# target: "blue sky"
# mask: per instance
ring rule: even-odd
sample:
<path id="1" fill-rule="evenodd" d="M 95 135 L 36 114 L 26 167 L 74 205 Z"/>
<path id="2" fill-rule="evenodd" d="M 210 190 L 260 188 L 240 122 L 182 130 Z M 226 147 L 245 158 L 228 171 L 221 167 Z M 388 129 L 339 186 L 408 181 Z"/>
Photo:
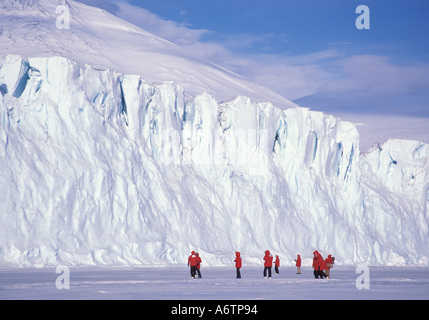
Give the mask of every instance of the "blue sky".
<path id="1" fill-rule="evenodd" d="M 428 59 L 429 29 L 429 1 L 425 0 L 406 1 L 402 0 L 323 0 L 268 0 L 263 2 L 251 0 L 223 0 L 209 1 L 193 0 L 173 1 L 169 0 L 149 1 L 130 0 L 131 4 L 140 5 L 163 18 L 185 24 L 194 29 L 206 29 L 214 32 L 202 40 L 221 40 L 225 37 L 241 35 L 252 35 L 265 38 L 265 43 L 255 43 L 253 47 L 241 49 L 250 49 L 255 53 L 271 53 L 304 54 L 324 50 L 342 43 L 354 45 L 352 49 L 359 53 L 380 52 L 381 46 L 380 42 L 392 49 L 392 55 L 423 53 Z M 359 4 L 365 4 L 369 7 L 371 14 L 371 31 L 358 31 L 355 26 L 355 20 L 359 15 L 354 12 Z M 421 47 L 422 41 L 425 46 Z"/>
<path id="2" fill-rule="evenodd" d="M 81 2 L 100 6 L 131 22 L 161 37 L 188 48 L 202 58 L 223 66 L 279 93 L 303 106 L 332 113 L 362 112 L 378 114 L 393 114 L 423 117 L 429 117 L 429 0 L 269 0 L 265 1 L 245 0 L 141 0 L 81 0 Z M 363 4 L 370 9 L 370 30 L 357 30 L 355 23 L 360 14 L 356 14 L 356 7 Z"/>

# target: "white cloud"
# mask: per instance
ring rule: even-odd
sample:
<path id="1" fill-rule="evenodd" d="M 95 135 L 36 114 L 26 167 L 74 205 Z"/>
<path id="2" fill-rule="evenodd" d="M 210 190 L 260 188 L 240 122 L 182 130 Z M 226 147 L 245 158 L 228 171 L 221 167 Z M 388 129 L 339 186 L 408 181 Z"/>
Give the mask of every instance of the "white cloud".
<path id="1" fill-rule="evenodd" d="M 145 9 L 130 4 L 124 1 L 115 2 L 115 4 L 119 9 L 116 13 L 117 16 L 139 27 L 160 37 L 179 45 L 188 45 L 200 41 L 201 37 L 210 31 L 202 29 L 198 30 L 188 28 L 186 25 L 169 20 L 165 20 Z"/>
<path id="2" fill-rule="evenodd" d="M 357 55 L 339 59 L 333 63 L 340 71 L 340 75 L 330 80 L 320 87 L 314 95 L 297 102 L 312 105 L 330 110 L 345 110 L 351 112 L 357 112 L 361 111 L 375 113 L 402 114 L 429 117 L 429 65 L 402 65 L 394 64 L 389 58 L 375 55 Z"/>

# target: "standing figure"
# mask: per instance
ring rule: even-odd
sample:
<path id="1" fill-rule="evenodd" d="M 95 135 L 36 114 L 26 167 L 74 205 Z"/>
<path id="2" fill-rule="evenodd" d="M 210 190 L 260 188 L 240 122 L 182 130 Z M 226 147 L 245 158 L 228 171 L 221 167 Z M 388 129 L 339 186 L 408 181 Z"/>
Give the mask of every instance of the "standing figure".
<path id="1" fill-rule="evenodd" d="M 278 255 L 276 255 L 275 264 L 274 262 L 275 266 L 275 273 L 278 275 L 279 274 L 280 260 Z"/>
<path id="2" fill-rule="evenodd" d="M 198 252 L 196 253 L 197 259 L 197 264 L 196 271 L 198 275 L 198 278 L 202 278 L 202 277 L 201 273 L 200 268 L 202 261 L 202 259 L 200 257 Z"/>
<path id="3" fill-rule="evenodd" d="M 301 274 L 301 258 L 299 254 L 297 255 L 297 259 L 293 261 L 297 262 L 296 263 L 297 270 L 297 274 Z"/>
<path id="4" fill-rule="evenodd" d="M 188 259 L 188 267 L 190 266 L 191 279 L 196 277 L 196 273 L 198 261 L 198 258 L 194 251 L 192 251 L 191 254 Z"/>
<path id="5" fill-rule="evenodd" d="M 327 277 L 327 276 L 324 272 L 325 266 L 325 262 L 321 254 L 320 254 L 317 250 L 313 252 L 313 261 L 314 275 L 316 279 L 320 277 L 322 279 Z"/>
<path id="6" fill-rule="evenodd" d="M 334 260 L 335 262 L 335 257 L 333 257 L 332 258 L 331 253 L 326 260 L 325 258 L 325 263 L 326 267 L 325 271 L 326 271 L 327 278 L 330 279 L 330 269 L 333 268 Z"/>
<path id="7" fill-rule="evenodd" d="M 241 274 L 240 269 L 242 266 L 242 260 L 240 254 L 240 252 L 235 252 L 236 256 L 236 259 L 234 260 L 236 269 L 236 277 L 237 279 L 241 279 Z"/>
<path id="8" fill-rule="evenodd" d="M 264 271 L 263 273 L 265 278 L 267 278 L 267 270 L 268 272 L 268 277 L 271 278 L 271 273 L 273 258 L 273 256 L 271 255 L 269 250 L 266 250 L 265 253 L 265 255 L 263 259 L 265 261 L 264 264 Z"/>

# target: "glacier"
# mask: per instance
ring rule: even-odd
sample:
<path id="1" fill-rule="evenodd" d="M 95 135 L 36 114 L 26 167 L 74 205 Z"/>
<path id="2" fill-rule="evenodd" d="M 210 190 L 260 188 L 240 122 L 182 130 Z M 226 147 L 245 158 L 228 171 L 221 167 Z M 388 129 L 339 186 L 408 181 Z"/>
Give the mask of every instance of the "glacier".
<path id="1" fill-rule="evenodd" d="M 246 264 L 259 264 L 266 248 L 281 257 L 284 265 L 291 265 L 298 252 L 308 264 L 314 250 L 334 255 L 338 264 L 349 265 L 361 263 L 375 265 L 429 265 L 429 146 L 423 142 L 392 139 L 361 153 L 359 146 L 359 133 L 353 124 L 330 115 L 300 107 L 279 108 L 269 102 L 256 102 L 243 95 L 229 101 L 219 101 L 207 92 L 188 96 L 182 86 L 174 82 L 147 83 L 141 76 L 121 73 L 109 68 L 96 67 L 59 56 L 29 58 L 18 55 L 0 56 L 0 265 L 39 266 L 59 265 L 184 265 L 191 250 L 199 251 L 205 264 L 213 266 L 231 264 L 233 253 L 240 250 Z"/>

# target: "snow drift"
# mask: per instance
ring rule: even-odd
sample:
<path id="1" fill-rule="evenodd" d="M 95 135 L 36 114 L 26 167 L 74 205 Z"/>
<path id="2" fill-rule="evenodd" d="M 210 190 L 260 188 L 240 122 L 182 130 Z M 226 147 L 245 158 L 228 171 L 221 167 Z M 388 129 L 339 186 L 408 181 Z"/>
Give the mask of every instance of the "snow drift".
<path id="1" fill-rule="evenodd" d="M 62 57 L 26 58 L 10 54 L 0 59 L 0 263 L 33 266 L 62 264 L 113 265 L 134 264 L 185 264 L 191 250 L 198 250 L 205 263 L 213 265 L 232 264 L 234 251 L 241 251 L 245 263 L 259 263 L 266 248 L 281 256 L 284 264 L 291 264 L 297 253 L 308 259 L 314 249 L 335 255 L 339 264 L 429 264 L 428 210 L 429 206 L 429 145 L 414 141 L 390 140 L 361 155 L 359 148 L 359 135 L 354 125 L 329 115 L 302 108 L 280 109 L 270 103 L 255 103 L 244 95 L 222 103 L 206 93 L 188 97 L 181 86 L 172 82 L 149 84 L 140 76 L 123 74 L 107 68 L 97 68 Z"/>

